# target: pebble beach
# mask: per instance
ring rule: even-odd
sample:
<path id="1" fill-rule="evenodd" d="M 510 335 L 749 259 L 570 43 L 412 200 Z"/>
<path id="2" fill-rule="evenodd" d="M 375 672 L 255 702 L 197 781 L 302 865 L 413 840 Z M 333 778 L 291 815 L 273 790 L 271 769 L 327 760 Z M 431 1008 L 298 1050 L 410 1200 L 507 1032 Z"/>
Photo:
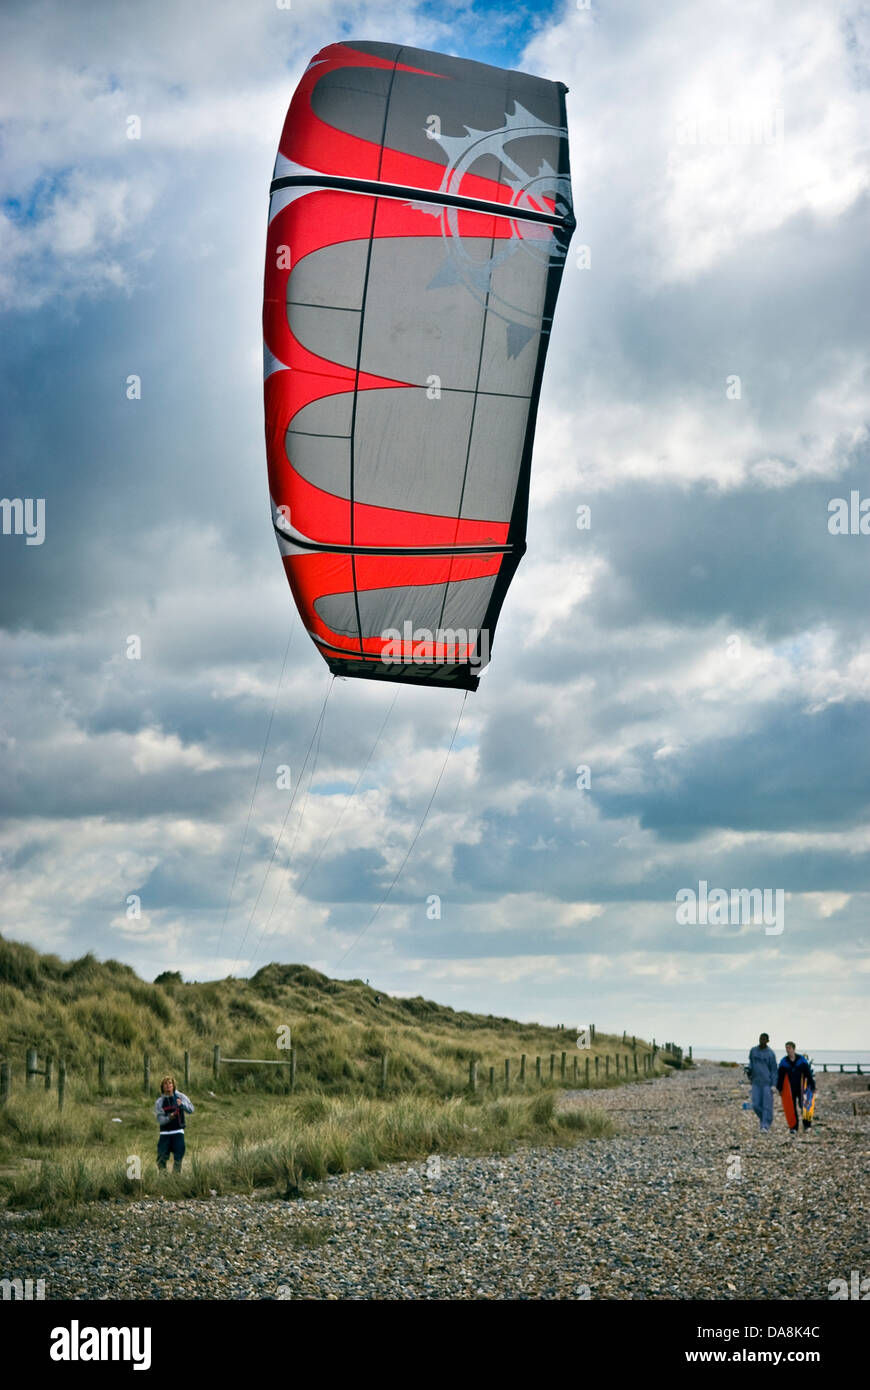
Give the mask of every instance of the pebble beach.
<path id="1" fill-rule="evenodd" d="M 870 1114 L 852 1115 L 853 1100 L 867 1093 L 867 1077 L 818 1076 L 817 1121 L 810 1137 L 790 1138 L 776 1097 L 774 1127 L 761 1135 L 754 1114 L 741 1108 L 749 1093 L 740 1069 L 702 1062 L 691 1071 L 603 1091 L 562 1092 L 559 1107 L 589 1106 L 610 1113 L 620 1132 L 612 1138 L 583 1139 L 569 1147 L 523 1148 L 508 1156 L 452 1157 L 390 1166 L 379 1171 L 335 1176 L 295 1201 L 257 1195 L 97 1204 L 96 1221 L 54 1230 L 28 1230 L 19 1214 L 4 1212 L 0 1218 L 0 1268 L 5 1276 L 45 1280 L 45 1299 L 278 1300 L 564 1300 L 830 1300 L 831 1281 L 870 1276 L 867 1181 L 870 1170 Z"/>

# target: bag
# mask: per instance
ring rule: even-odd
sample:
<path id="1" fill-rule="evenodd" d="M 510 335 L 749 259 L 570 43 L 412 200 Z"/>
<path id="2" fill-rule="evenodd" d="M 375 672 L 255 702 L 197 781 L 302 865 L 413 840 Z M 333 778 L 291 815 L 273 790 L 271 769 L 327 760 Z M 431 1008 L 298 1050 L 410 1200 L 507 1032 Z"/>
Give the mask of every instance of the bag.
<path id="1" fill-rule="evenodd" d="M 170 1131 L 174 1129 L 184 1130 L 184 1113 L 175 1096 L 163 1096 L 164 1124 L 160 1126 L 162 1132 Z"/>

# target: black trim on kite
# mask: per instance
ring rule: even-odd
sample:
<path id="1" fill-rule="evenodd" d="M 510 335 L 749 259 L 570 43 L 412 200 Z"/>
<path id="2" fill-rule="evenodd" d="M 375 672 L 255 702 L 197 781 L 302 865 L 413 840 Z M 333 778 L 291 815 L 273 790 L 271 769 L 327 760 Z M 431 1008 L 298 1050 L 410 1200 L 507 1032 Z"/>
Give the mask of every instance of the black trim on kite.
<path id="1" fill-rule="evenodd" d="M 375 660 L 341 660 L 332 658 L 322 651 L 333 676 L 370 679 L 442 689 L 460 689 L 474 692 L 479 686 L 479 676 L 475 675 L 468 664 L 432 664 L 422 665 L 402 662 L 382 663 Z"/>
<path id="2" fill-rule="evenodd" d="M 350 177 L 316 174 L 290 175 L 274 179 L 270 185 L 270 194 L 287 187 L 304 186 L 313 188 L 332 189 L 364 193 L 376 196 L 414 202 L 427 202 L 482 213 L 489 213 L 509 219 L 535 222 L 573 232 L 577 224 L 572 212 L 565 217 L 506 204 L 433 190 Z"/>
<path id="3" fill-rule="evenodd" d="M 417 547 L 390 547 L 345 545 L 321 543 L 289 535 L 273 521 L 273 528 L 277 536 L 289 544 L 309 550 L 337 554 L 381 556 L 451 556 L 510 553 L 515 547 L 511 545 L 476 545 Z"/>
<path id="4" fill-rule="evenodd" d="M 481 662 L 426 662 L 382 661 L 370 655 L 360 658 L 349 658 L 344 649 L 336 647 L 308 631 L 334 676 L 370 678 L 406 684 L 456 688 L 473 691 L 478 688 L 479 678 L 474 669 L 483 670 Z"/>

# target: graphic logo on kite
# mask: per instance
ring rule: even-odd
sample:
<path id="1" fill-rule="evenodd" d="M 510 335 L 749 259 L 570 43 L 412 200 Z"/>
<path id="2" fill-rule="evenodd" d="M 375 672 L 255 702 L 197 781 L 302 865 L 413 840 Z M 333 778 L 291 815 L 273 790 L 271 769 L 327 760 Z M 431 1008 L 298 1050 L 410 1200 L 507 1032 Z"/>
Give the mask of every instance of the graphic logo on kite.
<path id="1" fill-rule="evenodd" d="M 493 284 L 493 271 L 518 254 L 543 265 L 565 259 L 569 236 L 558 229 L 517 217 L 510 221 L 510 238 L 495 240 L 491 256 L 482 260 L 474 255 L 459 232 L 460 208 L 415 204 L 420 211 L 440 218 L 447 260 L 429 285 L 430 289 L 461 283 L 492 313 L 507 323 L 508 355 L 515 358 L 541 329 L 540 308 L 518 304 L 503 287 Z M 486 156 L 496 159 L 502 167 L 501 180 L 512 191 L 508 206 L 569 216 L 571 209 L 570 178 L 556 172 L 545 159 L 523 157 L 523 141 L 536 141 L 548 136 L 567 142 L 567 131 L 562 127 L 545 124 L 515 101 L 513 114 L 505 116 L 505 124 L 499 130 L 479 131 L 465 126 L 466 136 L 455 137 L 440 133 L 436 139 L 447 155 L 448 162 L 439 191 L 461 195 L 465 176 L 476 173 L 474 166 Z M 480 242 L 474 238 L 474 250 Z"/>

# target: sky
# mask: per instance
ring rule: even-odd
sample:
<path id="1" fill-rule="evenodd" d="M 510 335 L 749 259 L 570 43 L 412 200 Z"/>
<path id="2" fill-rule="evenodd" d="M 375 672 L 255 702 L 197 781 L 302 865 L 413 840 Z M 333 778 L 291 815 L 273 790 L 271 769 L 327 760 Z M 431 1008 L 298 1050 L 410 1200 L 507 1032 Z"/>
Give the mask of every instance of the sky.
<path id="1" fill-rule="evenodd" d="M 810 1048 L 866 1046 L 869 929 L 870 536 L 859 531 L 868 478 L 870 10 L 850 0 L 688 0 L 501 6 L 292 0 L 292 6 L 187 0 L 182 5 L 6 0 L 0 19 L 0 496 L 44 500 L 44 539 L 0 533 L 0 932 L 66 958 L 89 951 L 129 962 L 146 978 L 176 968 L 189 980 L 251 974 L 268 961 L 303 961 L 327 973 L 485 1013 L 710 1045 L 749 1046 L 761 1030 Z M 285 110 L 309 58 L 326 43 L 355 38 L 400 42 L 520 69 L 567 83 L 576 231 L 563 278 L 539 411 L 526 554 L 508 595 L 481 688 L 462 704 L 462 694 L 337 680 L 335 686 L 293 608 L 272 532 L 263 448 L 261 314 L 267 190 Z M 714 889 L 768 890 L 776 922 L 680 920 L 679 902 Z M 832 503 L 854 501 L 855 534 L 831 534 Z"/>

